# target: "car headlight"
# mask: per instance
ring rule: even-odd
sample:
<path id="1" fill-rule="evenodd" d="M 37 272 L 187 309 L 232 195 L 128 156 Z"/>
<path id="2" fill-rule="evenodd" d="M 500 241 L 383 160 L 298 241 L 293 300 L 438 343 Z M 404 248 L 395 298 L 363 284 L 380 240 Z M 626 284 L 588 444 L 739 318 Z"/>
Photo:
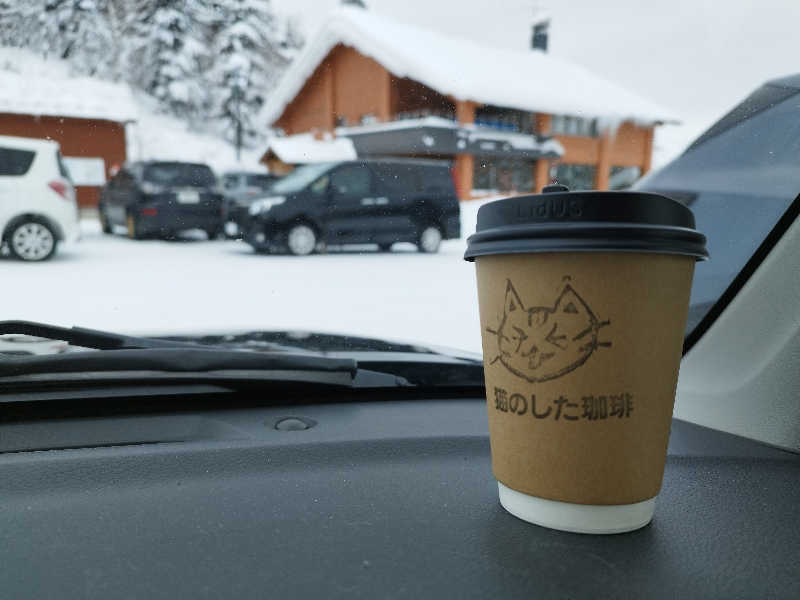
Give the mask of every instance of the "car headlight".
<path id="1" fill-rule="evenodd" d="M 285 202 L 286 198 L 282 196 L 261 198 L 254 201 L 250 204 L 249 211 L 249 215 L 257 215 L 268 211 L 273 207 L 281 204 Z"/>

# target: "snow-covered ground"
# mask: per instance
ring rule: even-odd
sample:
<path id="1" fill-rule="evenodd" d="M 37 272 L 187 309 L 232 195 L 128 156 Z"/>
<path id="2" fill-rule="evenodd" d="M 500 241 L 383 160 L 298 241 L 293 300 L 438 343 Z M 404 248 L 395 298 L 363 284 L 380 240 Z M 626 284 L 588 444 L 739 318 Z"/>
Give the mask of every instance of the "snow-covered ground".
<path id="1" fill-rule="evenodd" d="M 64 246 L 50 262 L 31 264 L 0 258 L 3 286 L 2 319 L 28 319 L 66 326 L 74 325 L 137 334 L 240 331 L 259 329 L 299 329 L 351 334 L 433 344 L 480 352 L 480 338 L 474 266 L 462 260 L 464 240 L 446 241 L 438 255 L 422 255 L 409 245 L 387 254 L 357 249 L 305 257 L 255 255 L 248 245 L 234 241 L 205 241 L 203 234 L 181 241 L 132 241 L 120 236 L 103 235 L 95 221 L 83 221 L 83 239 L 74 245 Z M 473 232 L 479 201 L 462 204 L 462 228 L 465 234 Z"/>

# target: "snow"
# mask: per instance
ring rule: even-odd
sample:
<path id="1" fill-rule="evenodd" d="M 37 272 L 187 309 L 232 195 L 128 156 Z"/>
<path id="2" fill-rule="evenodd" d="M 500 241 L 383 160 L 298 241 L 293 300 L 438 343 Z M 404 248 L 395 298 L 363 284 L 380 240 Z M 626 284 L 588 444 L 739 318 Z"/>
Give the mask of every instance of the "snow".
<path id="1" fill-rule="evenodd" d="M 131 90 L 127 85 L 109 82 L 83 76 L 71 76 L 67 62 L 57 60 L 45 60 L 26 50 L 2 47 L 0 51 L 0 113 L 6 113 L 101 119 L 121 122 L 136 120 L 138 113 Z"/>
<path id="2" fill-rule="evenodd" d="M 360 125 L 347 126 L 337 127 L 334 132 L 338 135 L 344 135 L 362 133 L 368 133 L 381 132 L 425 127 L 455 129 L 459 128 L 459 124 L 453 120 L 435 116 L 427 116 L 418 118 L 399 119 L 387 122 L 378 122 Z"/>
<path id="3" fill-rule="evenodd" d="M 243 149 L 240 163 L 236 158 L 235 147 L 214 134 L 194 131 L 182 120 L 153 112 L 155 108 L 152 101 L 142 95 L 136 95 L 141 108 L 138 121 L 127 126 L 128 159 L 132 161 L 139 160 L 174 160 L 206 163 L 218 174 L 231 170 L 252 170 L 266 172 L 266 167 L 258 162 L 263 154 L 262 149 Z"/>
<path id="4" fill-rule="evenodd" d="M 518 133 L 497 131 L 489 128 L 471 127 L 469 137 L 470 141 L 481 140 L 491 140 L 508 144 L 513 148 L 521 150 L 538 150 L 545 154 L 551 154 L 557 156 L 563 156 L 565 151 L 562 145 L 555 139 L 551 138 L 541 142 L 533 135 Z"/>
<path id="5" fill-rule="evenodd" d="M 514 51 L 490 46 L 411 25 L 394 22 L 367 10 L 342 6 L 328 21 L 297 57 L 271 95 L 261 115 L 266 125 L 274 123 L 332 48 L 338 44 L 347 45 L 376 60 L 397 77 L 409 77 L 457 99 L 530 111 L 591 117 L 602 117 L 611 121 L 633 120 L 638 123 L 677 122 L 676 117 L 668 110 L 573 63 L 541 51 Z"/>
<path id="6" fill-rule="evenodd" d="M 345 160 L 352 160 L 357 157 L 355 149 L 351 140 L 343 137 L 333 138 L 315 139 L 314 135 L 310 133 L 281 137 L 273 137 L 268 139 L 267 146 L 265 153 L 272 151 L 283 163 L 292 164 L 326 162 Z"/>
<path id="7" fill-rule="evenodd" d="M 286 329 L 348 334 L 439 345 L 480 353 L 480 335 L 474 265 L 463 261 L 464 240 L 445 241 L 438 255 L 419 254 L 412 246 L 397 245 L 391 254 L 355 248 L 306 257 L 255 255 L 247 245 L 234 241 L 206 241 L 201 233 L 181 241 L 132 241 L 120 236 L 103 236 L 96 221 L 83 221 L 83 240 L 62 247 L 50 262 L 30 264 L 0 257 L 4 283 L 20 292 L 4 296 L 2 318 L 36 320 L 64 326 L 80 326 L 139 334 L 152 334 L 245 331 L 257 329 Z M 474 231 L 476 214 L 481 202 L 462 203 L 462 229 L 466 234 Z"/>

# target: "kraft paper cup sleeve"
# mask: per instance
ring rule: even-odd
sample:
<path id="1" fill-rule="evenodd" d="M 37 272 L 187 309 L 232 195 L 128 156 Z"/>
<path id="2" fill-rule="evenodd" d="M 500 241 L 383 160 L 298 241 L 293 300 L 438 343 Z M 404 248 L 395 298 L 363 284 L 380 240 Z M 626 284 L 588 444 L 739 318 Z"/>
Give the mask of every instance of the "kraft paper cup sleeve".
<path id="1" fill-rule="evenodd" d="M 516 491 L 547 499 L 582 504 L 628 504 L 650 499 L 658 493 L 662 477 L 688 305 L 694 260 L 686 256 L 627 253 L 549 253 L 481 257 L 476 261 L 493 469 L 497 480 Z"/>

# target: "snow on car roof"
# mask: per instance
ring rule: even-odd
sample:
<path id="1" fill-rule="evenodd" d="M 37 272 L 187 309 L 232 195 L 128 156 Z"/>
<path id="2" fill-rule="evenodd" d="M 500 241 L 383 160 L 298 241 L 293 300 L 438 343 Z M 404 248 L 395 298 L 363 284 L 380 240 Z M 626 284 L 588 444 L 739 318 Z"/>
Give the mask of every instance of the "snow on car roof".
<path id="1" fill-rule="evenodd" d="M 288 136 L 269 138 L 265 153 L 272 151 L 283 163 L 291 164 L 329 162 L 355 159 L 357 155 L 351 139 L 345 137 L 317 139 L 310 133 L 305 133 Z"/>
<path id="2" fill-rule="evenodd" d="M 0 113 L 99 119 L 120 122 L 135 120 L 137 116 L 136 106 L 128 85 L 104 81 L 89 77 L 71 75 L 68 67 L 63 61 L 45 60 L 28 51 L 3 47 L 0 51 Z"/>
<path id="3" fill-rule="evenodd" d="M 537 50 L 515 51 L 490 46 L 411 25 L 392 21 L 360 8 L 344 7 L 339 8 L 293 62 L 270 97 L 261 115 L 269 126 L 277 120 L 317 67 L 337 44 L 350 46 L 377 61 L 397 77 L 408 77 L 459 100 L 470 100 L 480 103 L 537 112 L 595 117 L 616 121 L 632 120 L 638 123 L 678 122 L 677 118 L 668 110 L 571 62 Z"/>

